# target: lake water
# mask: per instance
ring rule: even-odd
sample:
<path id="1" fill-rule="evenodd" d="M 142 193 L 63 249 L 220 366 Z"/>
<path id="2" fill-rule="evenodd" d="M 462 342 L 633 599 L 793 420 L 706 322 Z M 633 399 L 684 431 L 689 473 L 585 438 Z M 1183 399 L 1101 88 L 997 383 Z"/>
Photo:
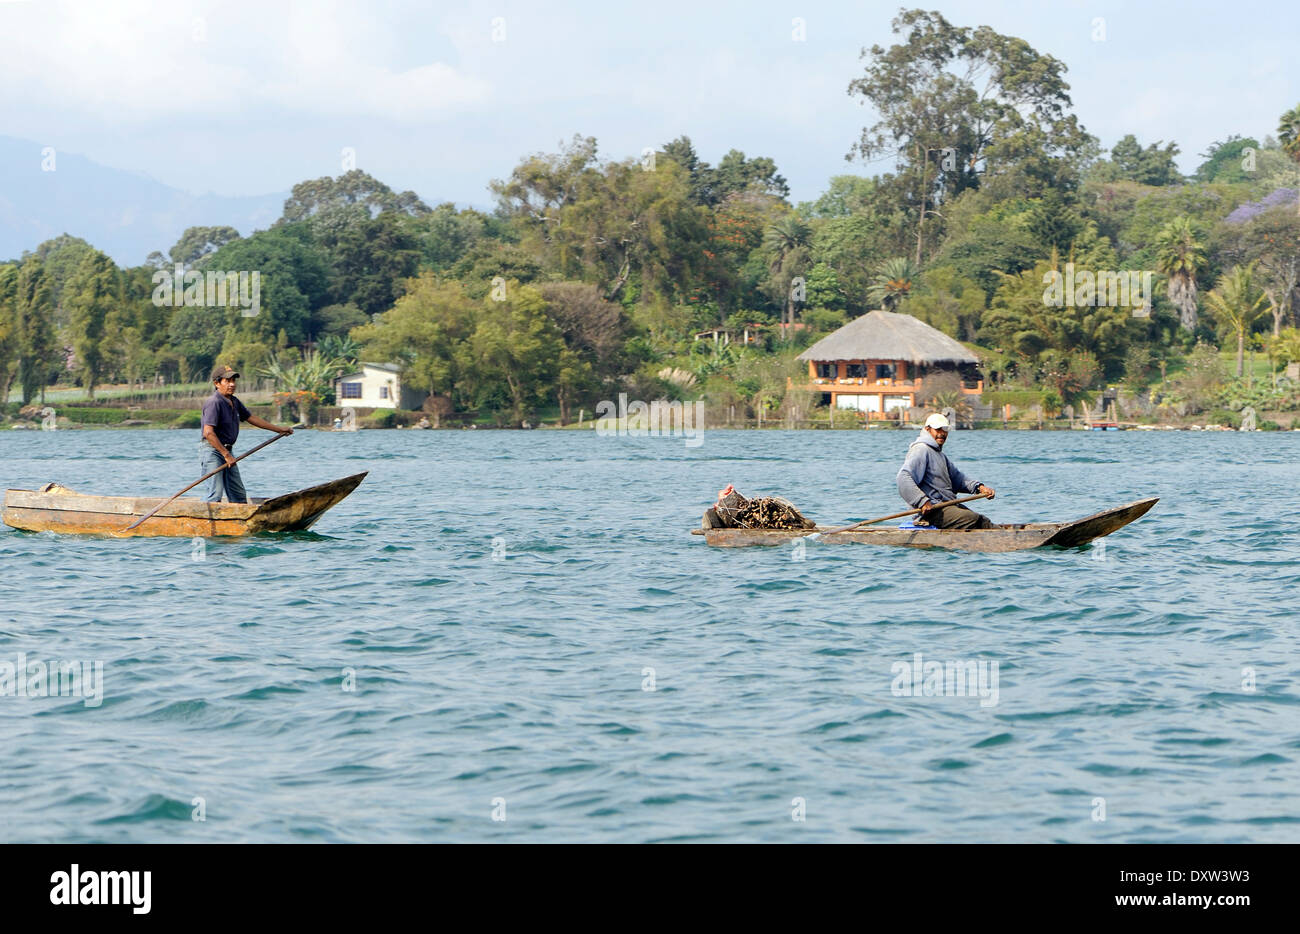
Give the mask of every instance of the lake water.
<path id="1" fill-rule="evenodd" d="M 1300 433 L 956 432 L 946 450 L 963 469 L 998 489 L 997 500 L 979 506 L 996 521 L 1067 520 L 1152 494 L 1162 499 L 1147 516 L 1089 548 L 988 555 L 838 545 L 714 550 L 687 532 L 728 481 L 748 495 L 783 494 L 824 525 L 901 510 L 893 481 L 911 432 L 708 431 L 693 449 L 680 438 L 597 437 L 594 432 L 371 431 L 297 433 L 240 464 L 251 495 L 272 495 L 368 469 L 369 478 L 309 533 L 244 541 L 86 538 L 0 531 L 0 660 L 102 661 L 103 699 L 0 696 L 6 763 L 0 778 L 0 823 L 5 841 L 848 841 L 1293 842 L 1300 839 L 1300 553 L 1295 526 Z M 0 483 L 28 489 L 53 479 L 82 492 L 168 495 L 196 476 L 195 431 L 2 432 Z M 983 696 L 909 696 L 915 657 L 985 673 Z"/>

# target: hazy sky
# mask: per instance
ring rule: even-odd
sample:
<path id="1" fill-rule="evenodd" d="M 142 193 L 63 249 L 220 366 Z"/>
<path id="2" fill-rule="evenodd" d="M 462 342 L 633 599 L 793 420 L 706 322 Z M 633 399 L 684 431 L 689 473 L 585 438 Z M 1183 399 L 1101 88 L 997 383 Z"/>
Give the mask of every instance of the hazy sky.
<path id="1" fill-rule="evenodd" d="M 192 192 L 243 196 L 287 189 L 301 179 L 340 174 L 343 148 L 354 149 L 358 166 L 398 189 L 412 188 L 426 198 L 489 205 L 488 180 L 505 176 L 525 153 L 552 150 L 575 133 L 597 137 L 603 157 L 624 158 L 688 133 L 702 157 L 714 163 L 730 148 L 774 158 L 798 201 L 817 197 L 832 174 L 875 173 L 889 167 L 845 163 L 844 156 L 872 115 L 845 91 L 861 70 L 861 47 L 892 42 L 889 25 L 899 3 L 748 0 L 740 3 L 611 2 L 421 2 L 398 0 L 0 0 L 0 132 L 139 172 Z M 1128 131 L 1144 142 L 1177 140 L 1184 172 L 1194 170 L 1206 145 L 1229 134 L 1273 134 L 1280 114 L 1300 101 L 1295 48 L 1300 22 L 1295 2 L 1180 3 L 1066 2 L 956 2 L 930 3 L 957 25 L 991 25 L 1065 61 L 1076 114 L 1107 148 Z M 802 20 L 805 40 L 795 41 L 796 17 Z M 1105 41 L 1093 39 L 1103 18 Z"/>

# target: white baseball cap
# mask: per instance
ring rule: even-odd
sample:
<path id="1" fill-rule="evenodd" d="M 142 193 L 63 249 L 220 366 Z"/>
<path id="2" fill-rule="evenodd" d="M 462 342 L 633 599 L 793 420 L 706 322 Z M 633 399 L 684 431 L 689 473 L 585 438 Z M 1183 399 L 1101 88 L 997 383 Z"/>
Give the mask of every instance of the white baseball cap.
<path id="1" fill-rule="evenodd" d="M 950 426 L 949 420 L 941 413 L 934 413 L 928 416 L 924 424 L 925 428 L 944 429 L 948 429 Z"/>

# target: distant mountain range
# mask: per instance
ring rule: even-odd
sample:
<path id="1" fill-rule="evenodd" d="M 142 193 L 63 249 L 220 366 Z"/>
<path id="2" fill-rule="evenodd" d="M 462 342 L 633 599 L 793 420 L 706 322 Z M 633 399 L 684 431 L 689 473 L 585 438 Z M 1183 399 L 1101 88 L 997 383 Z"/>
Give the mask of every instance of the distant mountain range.
<path id="1" fill-rule="evenodd" d="M 139 173 L 105 167 L 84 157 L 63 151 L 55 153 L 54 171 L 42 171 L 42 144 L 0 135 L 0 262 L 18 258 L 26 250 L 34 250 L 41 242 L 64 233 L 86 240 L 122 266 L 141 265 L 151 251 L 167 252 L 188 226 L 230 225 L 245 236 L 270 226 L 281 214 L 287 192 L 247 197 L 197 196 L 165 185 Z"/>

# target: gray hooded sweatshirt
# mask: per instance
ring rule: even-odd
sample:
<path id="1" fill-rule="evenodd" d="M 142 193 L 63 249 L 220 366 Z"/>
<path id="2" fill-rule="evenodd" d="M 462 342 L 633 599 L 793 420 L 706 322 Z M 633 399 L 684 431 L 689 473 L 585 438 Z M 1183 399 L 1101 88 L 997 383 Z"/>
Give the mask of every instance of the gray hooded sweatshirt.
<path id="1" fill-rule="evenodd" d="M 913 508 L 919 508 L 928 500 L 935 504 L 956 498 L 955 491 L 976 493 L 981 481 L 968 479 L 941 450 L 937 441 L 923 429 L 920 435 L 909 447 L 904 463 L 897 476 L 897 485 L 900 496 Z"/>

